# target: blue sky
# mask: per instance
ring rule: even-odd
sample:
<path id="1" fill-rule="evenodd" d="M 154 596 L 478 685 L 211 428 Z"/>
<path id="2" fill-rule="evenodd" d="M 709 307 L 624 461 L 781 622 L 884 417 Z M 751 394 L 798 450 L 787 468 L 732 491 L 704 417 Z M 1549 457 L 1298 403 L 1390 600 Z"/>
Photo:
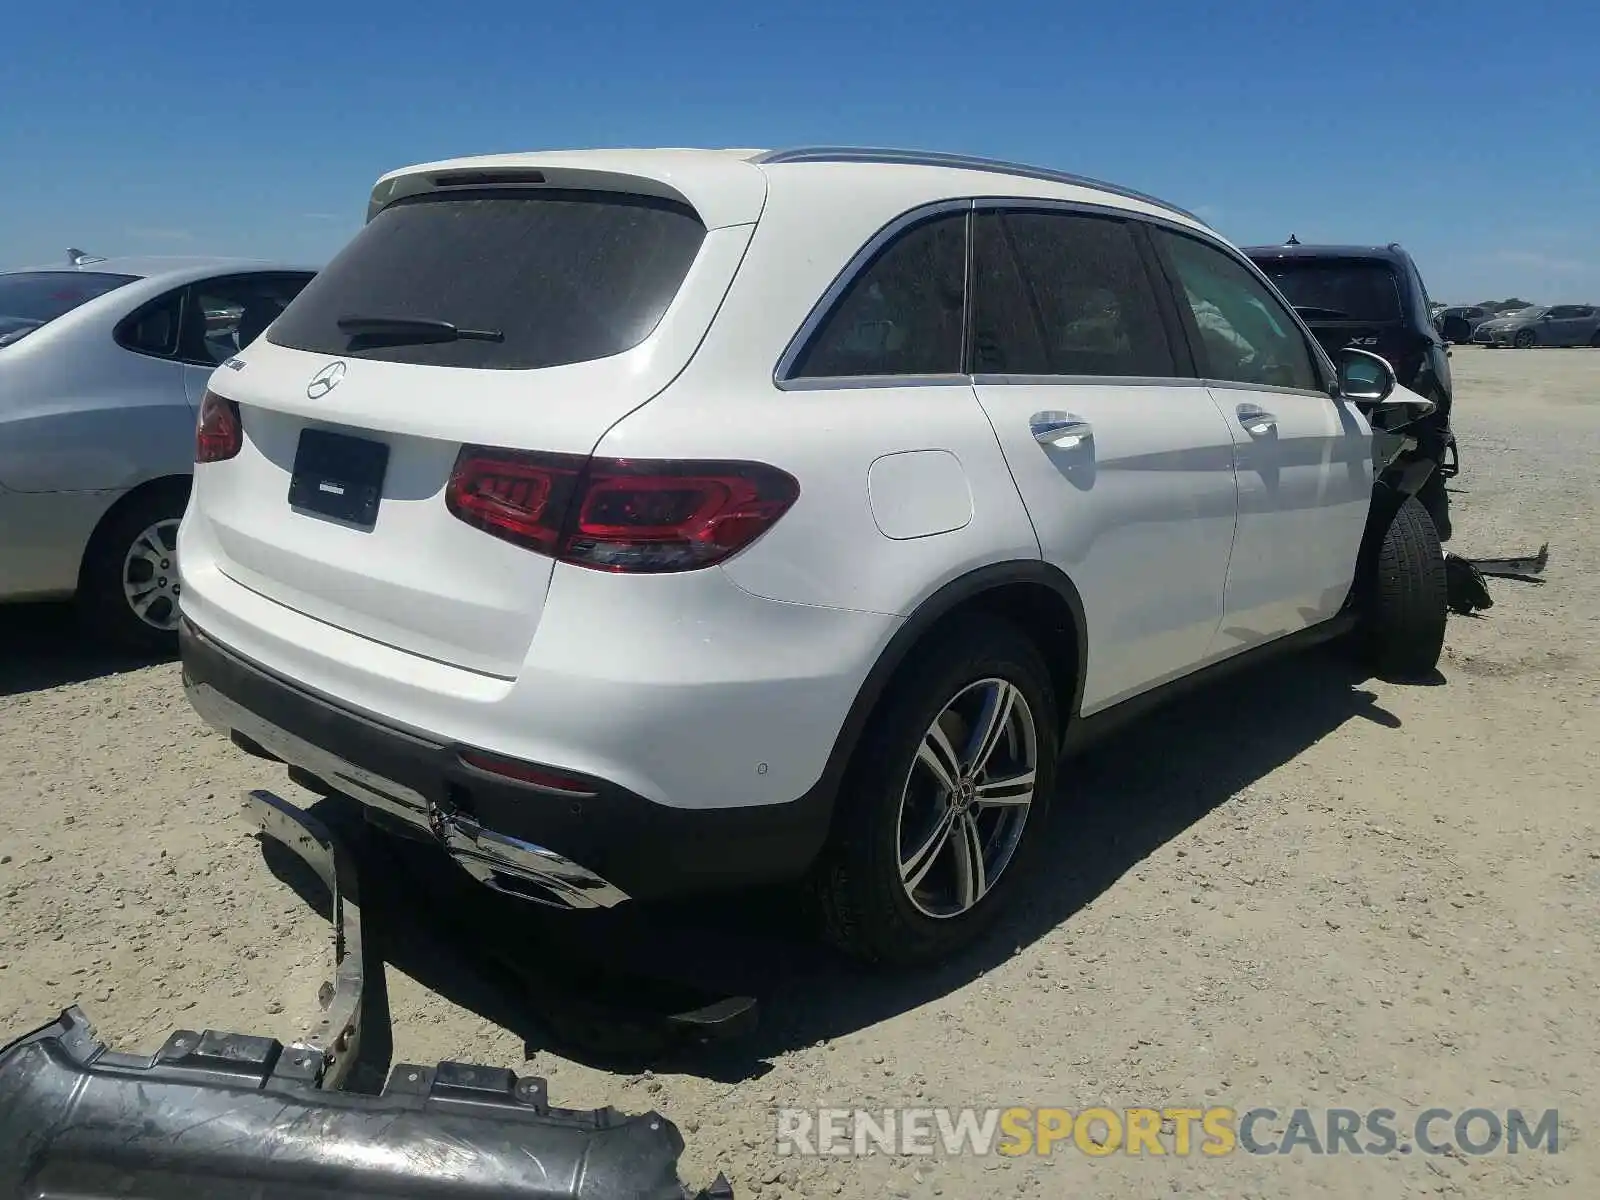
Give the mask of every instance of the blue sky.
<path id="1" fill-rule="evenodd" d="M 1399 240 L 1414 252 L 1436 299 L 1600 300 L 1600 6 L 1592 0 L 1389 0 L 1071 3 L 821 0 L 764 11 L 760 5 L 604 0 L 556 4 L 390 0 L 382 4 L 42 2 L 11 5 L 0 28 L 0 165 L 0 268 L 57 260 L 69 244 L 102 254 L 218 252 L 323 261 L 358 229 L 371 181 L 393 167 L 454 154 L 599 145 L 891 144 L 1021 159 L 1115 180 L 1198 210 L 1234 241 Z"/>

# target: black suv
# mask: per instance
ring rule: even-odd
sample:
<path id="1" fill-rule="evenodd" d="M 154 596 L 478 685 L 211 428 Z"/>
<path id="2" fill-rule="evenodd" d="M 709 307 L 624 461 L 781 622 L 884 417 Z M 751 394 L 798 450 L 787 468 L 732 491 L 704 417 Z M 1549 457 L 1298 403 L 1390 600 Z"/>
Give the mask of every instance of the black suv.
<path id="1" fill-rule="evenodd" d="M 1332 358 L 1345 346 L 1355 346 L 1384 357 L 1394 368 L 1399 384 L 1437 404 L 1436 412 L 1406 428 L 1417 444 L 1406 453 L 1419 473 L 1432 464 L 1416 495 L 1433 517 L 1442 541 L 1452 536 L 1444 480 L 1458 471 L 1455 441 L 1450 425 L 1452 386 L 1448 346 L 1432 320 L 1429 297 L 1414 261 L 1396 242 L 1381 247 L 1291 244 L 1249 247 L 1244 250 L 1299 313 Z"/>

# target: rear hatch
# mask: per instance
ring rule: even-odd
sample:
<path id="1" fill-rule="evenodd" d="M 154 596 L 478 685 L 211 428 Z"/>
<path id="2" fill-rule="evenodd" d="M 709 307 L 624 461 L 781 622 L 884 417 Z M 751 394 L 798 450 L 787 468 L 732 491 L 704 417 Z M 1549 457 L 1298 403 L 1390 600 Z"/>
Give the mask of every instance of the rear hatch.
<path id="1" fill-rule="evenodd" d="M 445 492 L 464 445 L 587 455 L 611 426 L 666 386 L 693 353 L 731 281 L 751 232 L 748 222 L 708 229 L 697 211 L 652 182 L 647 194 L 610 189 L 494 186 L 421 191 L 384 207 L 248 351 L 212 376 L 212 390 L 237 402 L 245 437 L 237 457 L 196 468 L 196 506 L 209 527 L 216 568 L 238 583 L 315 619 L 438 661 L 508 678 L 516 676 L 537 625 L 555 560 L 470 527 L 447 509 Z"/>
<path id="2" fill-rule="evenodd" d="M 1427 334 L 1410 327 L 1395 266 L 1380 259 L 1287 256 L 1279 258 L 1257 258 L 1257 264 L 1298 311 L 1331 358 L 1347 345 L 1383 356 L 1395 369 L 1403 386 L 1410 386 L 1422 364 L 1422 355 L 1430 340 Z"/>

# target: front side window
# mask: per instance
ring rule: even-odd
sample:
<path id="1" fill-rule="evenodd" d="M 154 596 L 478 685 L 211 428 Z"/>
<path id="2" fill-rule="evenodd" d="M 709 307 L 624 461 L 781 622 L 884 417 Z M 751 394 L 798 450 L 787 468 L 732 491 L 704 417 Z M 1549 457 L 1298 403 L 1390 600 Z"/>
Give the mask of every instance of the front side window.
<path id="1" fill-rule="evenodd" d="M 1324 390 L 1312 354 L 1297 322 L 1261 282 L 1231 257 L 1197 239 L 1162 229 L 1156 235 L 1164 245 L 1178 280 L 1180 299 L 1185 301 L 1198 329 L 1205 377 L 1223 381 L 1315 391 Z"/>
<path id="2" fill-rule="evenodd" d="M 310 279 L 309 275 L 263 275 L 218 278 L 192 287 L 180 358 L 199 365 L 218 365 L 248 346 L 280 315 Z"/>
<path id="3" fill-rule="evenodd" d="M 975 373 L 1119 377 L 1170 377 L 1175 366 L 1154 291 L 1129 225 L 1114 219 L 1064 212 L 996 210 L 977 214 L 974 232 L 974 304 L 973 369 Z"/>
<path id="4" fill-rule="evenodd" d="M 966 213 L 933 218 L 902 232 L 885 246 L 852 280 L 797 355 L 790 374 L 794 378 L 819 378 L 944 375 L 961 373 L 966 245 Z"/>

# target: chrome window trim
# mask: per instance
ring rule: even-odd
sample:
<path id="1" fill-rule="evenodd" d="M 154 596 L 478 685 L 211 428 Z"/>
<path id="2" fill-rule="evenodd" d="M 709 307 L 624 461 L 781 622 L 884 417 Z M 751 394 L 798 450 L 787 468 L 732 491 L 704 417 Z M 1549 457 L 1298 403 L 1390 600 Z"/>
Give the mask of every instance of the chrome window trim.
<path id="1" fill-rule="evenodd" d="M 1327 398 L 1337 392 L 1187 376 L 1151 377 L 1056 375 L 946 374 L 899 376 L 792 377 L 790 373 L 802 349 L 850 285 L 888 243 L 914 225 L 951 213 L 1001 210 L 1062 211 L 1157 226 L 1201 242 L 1234 261 L 1265 286 L 1294 321 L 1314 361 L 1318 362 L 1334 389 L 1337 373 L 1332 361 L 1298 315 L 1254 262 L 1209 232 L 1159 217 L 1109 205 L 1060 198 L 987 195 L 935 201 L 904 212 L 879 229 L 851 258 L 815 304 L 781 356 L 772 376 L 774 385 L 779 391 L 857 390 L 881 388 L 945 386 L 980 383 L 989 386 L 1206 386 L 1232 390 L 1254 390 Z M 966 287 L 970 304 L 971 232 L 969 227 Z"/>
<path id="2" fill-rule="evenodd" d="M 1205 387 L 1209 381 L 1191 376 L 1158 377 L 1154 376 L 1115 376 L 983 373 L 970 376 L 973 383 L 980 386 L 1104 386 L 1127 387 Z"/>
<path id="3" fill-rule="evenodd" d="M 1342 398 L 1321 390 L 1310 390 L 1279 385 L 1220 379 L 1206 379 L 1201 381 L 1207 386 L 1218 390 L 1263 392 L 1316 398 L 1325 400 Z"/>
<path id="4" fill-rule="evenodd" d="M 912 227 L 940 217 L 973 210 L 972 198 L 940 200 L 919 206 L 901 214 L 883 226 L 856 251 L 814 305 L 786 347 L 774 370 L 772 383 L 780 390 L 798 390 L 802 384 L 806 390 L 816 390 L 817 385 L 833 385 L 835 380 L 824 376 L 792 378 L 795 361 L 823 321 L 828 317 L 843 294 L 889 243 Z M 873 379 L 879 381 L 875 386 L 893 386 L 895 381 L 930 377 L 885 375 L 864 377 L 834 377 L 853 379 Z M 932 377 L 943 380 L 950 376 L 939 375 Z"/>
<path id="5" fill-rule="evenodd" d="M 907 387 L 969 386 L 973 382 L 972 377 L 964 374 L 944 374 L 940 375 L 910 375 L 807 377 L 778 382 L 777 386 L 786 392 L 879 389 L 895 387 Z"/>

